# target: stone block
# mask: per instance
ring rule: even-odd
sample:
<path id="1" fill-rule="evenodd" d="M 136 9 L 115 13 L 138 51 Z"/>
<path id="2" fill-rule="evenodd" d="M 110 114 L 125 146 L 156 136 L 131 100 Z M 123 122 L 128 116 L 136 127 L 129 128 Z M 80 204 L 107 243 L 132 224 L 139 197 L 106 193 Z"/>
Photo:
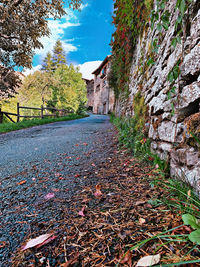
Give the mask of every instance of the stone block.
<path id="1" fill-rule="evenodd" d="M 189 85 L 184 87 L 180 96 L 179 109 L 184 108 L 188 106 L 191 103 L 198 99 L 200 99 L 200 82 L 193 82 L 193 83 Z M 200 62 L 200 59 L 199 60 Z"/>
<path id="2" fill-rule="evenodd" d="M 175 138 L 176 130 L 176 124 L 172 123 L 174 122 L 168 121 L 163 121 L 159 127 L 158 126 L 158 131 L 159 139 L 164 141 L 171 142 L 173 143 Z"/>

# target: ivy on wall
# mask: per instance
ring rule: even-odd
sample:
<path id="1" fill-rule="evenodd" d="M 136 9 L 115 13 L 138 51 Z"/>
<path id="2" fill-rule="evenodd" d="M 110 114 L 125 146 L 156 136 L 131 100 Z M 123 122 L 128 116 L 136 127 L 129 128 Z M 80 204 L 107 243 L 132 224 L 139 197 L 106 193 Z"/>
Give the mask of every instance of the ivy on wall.
<path id="1" fill-rule="evenodd" d="M 128 88 L 130 71 L 132 61 L 133 53 L 138 37 L 142 32 L 145 25 L 148 20 L 149 15 L 153 5 L 153 0 L 115 0 L 114 6 L 114 10 L 113 23 L 115 25 L 116 29 L 115 33 L 112 36 L 111 47 L 112 45 L 112 58 L 111 71 L 109 77 L 109 83 L 110 87 L 114 89 L 115 95 L 117 99 L 120 92 L 124 91 L 128 92 Z"/>

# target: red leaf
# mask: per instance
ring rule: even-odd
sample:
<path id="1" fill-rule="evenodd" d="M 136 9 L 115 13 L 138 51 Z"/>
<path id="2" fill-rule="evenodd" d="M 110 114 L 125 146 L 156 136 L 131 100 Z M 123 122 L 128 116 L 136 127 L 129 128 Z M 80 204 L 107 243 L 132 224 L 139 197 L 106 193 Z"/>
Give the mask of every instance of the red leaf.
<path id="1" fill-rule="evenodd" d="M 79 211 L 78 215 L 79 213 L 79 215 L 84 217 L 85 216 L 84 212 L 85 210 L 85 206 L 80 210 L 82 211 Z"/>
<path id="2" fill-rule="evenodd" d="M 96 185 L 96 190 L 94 194 L 94 196 L 99 197 L 100 195 L 101 197 L 103 193 L 102 193 L 100 189 L 101 189 L 101 185 Z"/>
<path id="3" fill-rule="evenodd" d="M 55 194 L 53 193 L 48 193 L 44 198 L 47 200 L 51 199 L 51 198 L 55 197 Z"/>
<path id="4" fill-rule="evenodd" d="M 24 180 L 22 181 L 21 181 L 17 183 L 18 185 L 22 185 L 26 183 L 28 181 Z"/>
<path id="5" fill-rule="evenodd" d="M 84 146 L 88 146 L 88 144 L 87 143 L 83 143 Z"/>
<path id="6" fill-rule="evenodd" d="M 29 240 L 26 244 L 26 245 L 21 248 L 22 250 L 23 251 L 29 248 L 37 247 L 37 248 L 42 246 L 43 245 L 48 243 L 57 237 L 53 235 L 53 233 L 50 234 L 48 234 L 40 235 L 39 237 Z"/>

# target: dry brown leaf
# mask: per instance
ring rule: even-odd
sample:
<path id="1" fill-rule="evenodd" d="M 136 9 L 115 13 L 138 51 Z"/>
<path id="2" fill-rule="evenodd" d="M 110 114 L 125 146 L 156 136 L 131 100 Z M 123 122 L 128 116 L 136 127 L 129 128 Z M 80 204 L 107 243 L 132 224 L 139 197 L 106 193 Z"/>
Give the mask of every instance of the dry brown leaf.
<path id="1" fill-rule="evenodd" d="M 127 265 L 131 267 L 132 265 L 132 254 L 130 250 L 129 249 L 125 255 L 124 254 L 121 260 L 120 261 L 121 264 L 126 264 L 124 263 L 129 264 Z"/>
<path id="2" fill-rule="evenodd" d="M 160 254 L 158 254 L 156 255 L 150 256 L 146 256 L 140 259 L 137 264 L 136 267 L 146 267 L 154 265 L 160 262 L 161 257 Z"/>
<path id="3" fill-rule="evenodd" d="M 28 181 L 24 180 L 22 181 L 21 181 L 17 183 L 18 185 L 22 185 L 26 183 Z"/>

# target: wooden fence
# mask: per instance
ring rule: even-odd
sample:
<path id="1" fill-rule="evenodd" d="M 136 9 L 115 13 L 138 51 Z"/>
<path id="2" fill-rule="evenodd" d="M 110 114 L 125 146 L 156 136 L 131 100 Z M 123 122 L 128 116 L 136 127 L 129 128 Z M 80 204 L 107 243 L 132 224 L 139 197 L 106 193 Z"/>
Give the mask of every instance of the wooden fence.
<path id="1" fill-rule="evenodd" d="M 73 113 L 68 110 L 64 109 L 59 109 L 47 107 L 45 107 L 42 105 L 41 104 L 41 108 L 31 107 L 20 106 L 19 102 L 18 104 L 17 102 L 17 112 L 16 114 L 14 113 L 3 111 L 2 111 L 0 107 L 0 123 L 3 123 L 3 116 L 6 116 L 11 122 L 15 123 L 15 121 L 10 117 L 12 116 L 16 116 L 17 118 L 17 122 L 21 121 L 20 120 L 20 118 L 38 118 L 42 119 L 46 117 L 61 117 L 65 116 L 70 113 Z M 40 115 L 37 116 L 33 115 L 20 115 L 20 111 L 21 109 L 32 110 L 36 110 L 40 111 Z M 52 111 L 52 113 L 51 114 L 47 114 L 46 111 Z"/>

